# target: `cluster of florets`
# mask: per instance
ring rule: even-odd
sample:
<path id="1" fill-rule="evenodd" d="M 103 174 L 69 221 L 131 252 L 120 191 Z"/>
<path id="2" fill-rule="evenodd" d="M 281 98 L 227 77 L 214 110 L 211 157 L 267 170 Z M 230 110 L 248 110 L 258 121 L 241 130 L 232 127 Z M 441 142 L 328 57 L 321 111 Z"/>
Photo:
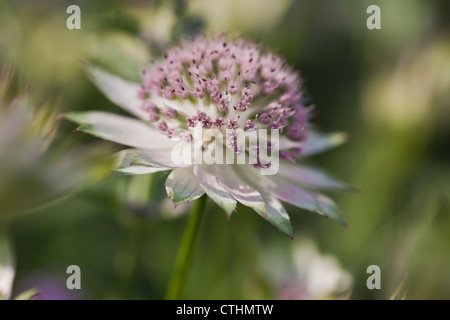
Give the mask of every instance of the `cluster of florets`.
<path id="1" fill-rule="evenodd" d="M 286 65 L 285 60 L 260 46 L 242 38 L 232 40 L 225 36 L 214 38 L 199 36 L 190 41 L 182 42 L 165 53 L 163 58 L 152 63 L 150 67 L 143 71 L 143 82 L 139 95 L 143 102 L 143 107 L 148 113 L 148 121 L 155 123 L 158 129 L 171 137 L 175 129 L 184 129 L 193 128 L 200 124 L 204 128 L 255 130 L 258 129 L 280 129 L 281 134 L 294 141 L 304 141 L 307 133 L 305 128 L 309 119 L 309 109 L 302 104 L 301 82 L 299 75 Z M 301 154 L 301 150 L 282 152 L 282 157 L 289 159 Z M 154 96 L 162 97 L 164 102 L 155 102 Z M 189 103 L 194 108 L 182 108 Z"/>

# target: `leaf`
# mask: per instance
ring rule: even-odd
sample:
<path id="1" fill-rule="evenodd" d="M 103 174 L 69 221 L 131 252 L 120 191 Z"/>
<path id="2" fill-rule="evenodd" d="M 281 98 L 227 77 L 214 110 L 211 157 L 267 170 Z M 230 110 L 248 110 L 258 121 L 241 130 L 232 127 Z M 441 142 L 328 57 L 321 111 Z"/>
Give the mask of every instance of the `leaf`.
<path id="1" fill-rule="evenodd" d="M 390 300 L 406 300 L 406 294 L 407 292 L 405 288 L 404 290 L 404 287 L 406 280 L 407 277 L 405 276 L 401 282 L 399 284 L 394 292 L 389 299 Z"/>
<path id="2" fill-rule="evenodd" d="M 24 292 L 23 292 L 17 296 L 14 300 L 30 300 L 40 294 L 40 293 L 37 289 L 33 288 L 28 290 Z"/>
<path id="3" fill-rule="evenodd" d="M 165 185 L 166 191 L 168 195 L 173 202 L 175 206 L 177 206 L 183 203 L 195 200 L 201 197 L 205 192 L 199 184 L 196 179 L 194 175 L 192 166 L 185 168 L 181 168 L 175 169 L 171 172 L 166 180 Z"/>

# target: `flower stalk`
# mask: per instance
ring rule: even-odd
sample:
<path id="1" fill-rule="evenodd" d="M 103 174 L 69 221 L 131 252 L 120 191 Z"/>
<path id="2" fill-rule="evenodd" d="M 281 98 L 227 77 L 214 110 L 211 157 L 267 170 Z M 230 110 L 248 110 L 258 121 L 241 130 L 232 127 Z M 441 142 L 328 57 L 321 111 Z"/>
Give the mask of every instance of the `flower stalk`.
<path id="1" fill-rule="evenodd" d="M 194 249 L 195 244 L 199 230 L 207 198 L 206 196 L 202 196 L 197 200 L 192 212 L 190 215 L 185 231 L 183 235 L 179 251 L 177 257 L 174 270 L 168 288 L 166 295 L 166 300 L 178 300 L 182 295 Z"/>

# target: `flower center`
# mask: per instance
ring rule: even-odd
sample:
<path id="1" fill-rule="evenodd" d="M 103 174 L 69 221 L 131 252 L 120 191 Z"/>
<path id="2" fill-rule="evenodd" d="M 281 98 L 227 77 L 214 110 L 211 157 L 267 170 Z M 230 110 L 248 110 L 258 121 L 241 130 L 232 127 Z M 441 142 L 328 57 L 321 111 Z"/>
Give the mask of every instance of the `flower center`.
<path id="1" fill-rule="evenodd" d="M 305 139 L 306 133 L 305 127 L 309 118 L 309 109 L 302 104 L 301 85 L 299 75 L 290 68 L 281 57 L 253 43 L 242 38 L 231 40 L 224 36 L 210 39 L 200 35 L 191 41 L 183 42 L 166 52 L 161 60 L 153 62 L 150 67 L 142 71 L 143 83 L 139 95 L 143 101 L 143 108 L 149 113 L 148 121 L 156 124 L 157 128 L 171 138 L 177 128 L 191 130 L 200 124 L 204 129 L 215 128 L 223 131 L 227 129 L 237 130 L 276 129 L 290 140 L 301 141 Z M 232 146 L 237 150 L 237 146 Z"/>

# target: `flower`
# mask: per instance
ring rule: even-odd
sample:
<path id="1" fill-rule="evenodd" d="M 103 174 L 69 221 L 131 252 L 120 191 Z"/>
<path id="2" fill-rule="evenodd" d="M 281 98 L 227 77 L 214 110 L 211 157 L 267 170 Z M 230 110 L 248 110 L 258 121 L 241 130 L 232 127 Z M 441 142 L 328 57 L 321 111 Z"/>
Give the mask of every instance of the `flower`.
<path id="1" fill-rule="evenodd" d="M 110 167 L 110 162 L 104 160 L 105 152 L 98 148 L 89 148 L 75 149 L 66 146 L 58 147 L 53 143 L 57 130 L 55 123 L 57 112 L 56 98 L 50 98 L 42 104 L 36 104 L 31 94 L 31 90 L 17 96 L 10 101 L 7 94 L 11 89 L 10 85 L 13 73 L 9 66 L 4 66 L 0 75 L 0 168 L 2 175 L 0 182 L 0 216 L 4 217 L 10 214 L 14 214 L 55 199 L 72 190 L 82 183 L 103 177 Z"/>
<path id="2" fill-rule="evenodd" d="M 10 242 L 4 233 L 0 233 L 0 300 L 7 300 L 10 298 L 12 289 L 13 282 L 15 275 L 14 259 L 11 248 Z"/>
<path id="3" fill-rule="evenodd" d="M 11 298 L 11 294 L 13 290 L 13 285 L 16 272 L 15 269 L 15 257 L 13 252 L 11 243 L 8 237 L 4 232 L 0 232 L 0 300 L 8 300 Z M 33 288 L 22 292 L 13 299 L 16 300 L 30 300 L 34 298 L 39 294 L 37 290 Z"/>
<path id="4" fill-rule="evenodd" d="M 139 120 L 110 113 L 97 111 L 66 113 L 65 118 L 81 125 L 78 130 L 133 148 L 120 151 L 117 155 L 117 166 L 115 171 L 124 174 L 144 174 L 162 171 L 171 171 L 165 183 L 167 193 L 175 205 L 195 200 L 206 194 L 220 206 L 230 217 L 238 202 L 250 207 L 282 231 L 292 237 L 292 229 L 288 215 L 279 200 L 345 223 L 333 201 L 317 191 L 321 189 L 332 189 L 343 190 L 349 187 L 317 169 L 295 163 L 299 158 L 317 153 L 343 142 L 346 137 L 342 134 L 325 135 L 307 129 L 311 109 L 303 105 L 300 76 L 281 57 L 261 46 L 242 38 L 197 36 L 191 40 L 180 42 L 142 72 L 142 85 L 127 81 L 86 63 L 85 68 L 94 82 L 108 98 L 138 118 Z M 173 150 L 181 143 L 201 153 L 233 151 L 234 156 L 249 157 L 249 153 L 256 153 L 257 163 L 231 164 L 212 164 L 174 161 Z M 268 130 L 275 136 L 280 136 L 279 141 L 263 140 L 253 149 L 238 144 L 237 139 L 243 135 L 256 130 Z M 212 129 L 227 136 L 227 143 L 201 139 L 201 145 L 195 145 L 198 130 Z M 263 151 L 279 152 L 281 161 L 276 175 L 265 175 L 272 165 L 263 155 Z"/>
<path id="5" fill-rule="evenodd" d="M 277 299 L 290 300 L 345 299 L 350 297 L 353 286 L 353 279 L 351 274 L 342 268 L 339 262 L 335 256 L 328 254 L 323 254 L 319 252 L 315 243 L 309 239 L 306 238 L 299 241 L 293 242 L 291 260 L 287 265 L 285 259 L 280 259 L 280 250 L 277 248 L 264 258 L 272 262 L 269 264 L 263 264 L 271 266 L 268 274 L 275 287 L 275 291 Z M 276 262 L 274 266 L 273 261 Z"/>

